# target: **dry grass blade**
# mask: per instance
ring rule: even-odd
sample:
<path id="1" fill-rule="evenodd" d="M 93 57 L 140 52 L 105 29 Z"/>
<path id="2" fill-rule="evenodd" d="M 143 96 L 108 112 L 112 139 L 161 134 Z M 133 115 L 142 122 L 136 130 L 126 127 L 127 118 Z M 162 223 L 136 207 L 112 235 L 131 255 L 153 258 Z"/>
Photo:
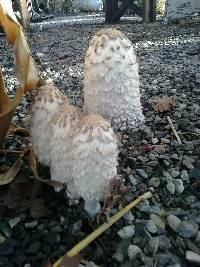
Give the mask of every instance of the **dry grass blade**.
<path id="1" fill-rule="evenodd" d="M 104 232 L 108 229 L 122 217 L 134 207 L 142 201 L 143 201 L 152 197 L 152 193 L 150 192 L 148 192 L 140 196 L 135 200 L 122 209 L 116 214 L 109 219 L 107 223 L 105 223 L 89 235 L 74 247 L 66 254 L 70 257 L 72 257 L 78 254 L 79 253 L 88 245 L 98 237 Z M 52 266 L 55 267 L 60 267 L 63 257 L 62 257 Z"/>
<path id="2" fill-rule="evenodd" d="M 171 111 L 174 106 L 176 106 L 176 102 L 170 97 L 166 96 L 165 97 L 158 99 L 155 104 L 152 105 L 154 110 L 157 112 L 162 112 Z"/>
<path id="3" fill-rule="evenodd" d="M 0 185 L 4 185 L 8 184 L 13 181 L 17 174 L 20 169 L 22 161 L 21 158 L 17 160 L 7 172 L 0 175 Z"/>

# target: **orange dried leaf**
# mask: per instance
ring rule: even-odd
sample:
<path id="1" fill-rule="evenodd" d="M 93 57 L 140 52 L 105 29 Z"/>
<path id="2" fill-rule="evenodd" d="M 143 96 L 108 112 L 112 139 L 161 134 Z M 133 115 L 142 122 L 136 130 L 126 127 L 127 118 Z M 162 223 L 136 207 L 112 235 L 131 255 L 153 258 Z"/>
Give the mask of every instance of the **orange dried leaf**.
<path id="1" fill-rule="evenodd" d="M 0 175 L 0 185 L 5 185 L 13 181 L 17 174 L 20 169 L 22 161 L 21 158 L 17 160 L 7 172 Z"/>
<path id="2" fill-rule="evenodd" d="M 157 100 L 155 104 L 152 105 L 154 110 L 157 112 L 160 112 L 171 111 L 174 106 L 176 106 L 176 102 L 170 97 L 166 97 L 168 96 L 161 98 Z"/>

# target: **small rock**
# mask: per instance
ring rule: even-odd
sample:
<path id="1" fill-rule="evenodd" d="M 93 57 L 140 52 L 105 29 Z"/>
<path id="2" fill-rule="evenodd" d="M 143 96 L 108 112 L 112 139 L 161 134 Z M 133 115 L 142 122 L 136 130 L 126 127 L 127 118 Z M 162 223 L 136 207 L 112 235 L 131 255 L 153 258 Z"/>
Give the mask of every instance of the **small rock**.
<path id="1" fill-rule="evenodd" d="M 62 227 L 59 225 L 57 225 L 55 226 L 50 230 L 54 233 L 61 233 L 62 231 Z"/>
<path id="2" fill-rule="evenodd" d="M 152 138 L 151 140 L 152 144 L 157 144 L 159 142 L 158 138 Z"/>
<path id="3" fill-rule="evenodd" d="M 186 170 L 182 170 L 181 175 L 181 179 L 184 181 L 189 181 L 189 176 L 187 171 Z"/>
<path id="4" fill-rule="evenodd" d="M 200 243 L 200 231 L 198 231 L 195 241 L 198 243 Z"/>
<path id="5" fill-rule="evenodd" d="M 167 239 L 167 237 L 163 235 L 164 236 L 160 236 L 158 237 L 159 239 L 159 248 L 162 250 L 166 250 L 170 248 L 171 248 L 171 243 L 169 239 L 168 237 Z"/>
<path id="6" fill-rule="evenodd" d="M 191 179 L 198 180 L 200 179 L 200 169 L 198 168 L 194 168 L 189 171 L 189 176 Z"/>
<path id="7" fill-rule="evenodd" d="M 175 189 L 177 193 L 183 193 L 184 189 L 183 181 L 180 179 L 174 179 L 173 182 L 175 186 Z"/>
<path id="8" fill-rule="evenodd" d="M 131 211 L 127 213 L 122 217 L 129 223 L 132 223 L 134 220 L 135 219 L 134 216 Z"/>
<path id="9" fill-rule="evenodd" d="M 191 262 L 195 263 L 199 265 L 200 263 L 200 255 L 192 251 L 186 251 L 186 259 L 190 262 Z"/>
<path id="10" fill-rule="evenodd" d="M 158 237 L 152 237 L 148 242 L 147 247 L 147 251 L 152 254 L 156 253 L 159 247 L 159 241 Z"/>
<path id="11" fill-rule="evenodd" d="M 195 223 L 188 221 L 184 221 L 180 223 L 177 229 L 178 234 L 182 237 L 185 238 L 192 238 L 197 236 L 199 228 L 199 226 Z"/>
<path id="12" fill-rule="evenodd" d="M 146 199 L 144 202 L 140 203 L 139 203 L 137 207 L 139 211 L 144 212 L 149 212 L 150 206 L 149 207 L 149 203 Z"/>
<path id="13" fill-rule="evenodd" d="M 6 237 L 4 236 L 0 233 L 0 244 L 1 244 L 6 241 Z"/>
<path id="14" fill-rule="evenodd" d="M 178 230 L 178 228 L 181 222 L 181 221 L 177 216 L 173 215 L 169 215 L 167 218 L 167 221 L 171 229 L 172 228 L 176 233 Z"/>
<path id="15" fill-rule="evenodd" d="M 170 259 L 170 255 L 168 254 L 163 254 L 165 253 L 161 254 L 162 253 L 158 254 L 157 255 L 157 263 L 158 265 L 156 266 L 166 266 Z"/>
<path id="16" fill-rule="evenodd" d="M 142 253 L 142 250 L 136 245 L 129 245 L 128 250 L 128 256 L 130 260 L 132 260 L 138 255 L 136 254 Z"/>
<path id="17" fill-rule="evenodd" d="M 166 138 L 161 138 L 161 143 L 168 144 L 170 144 L 170 140 Z"/>
<path id="18" fill-rule="evenodd" d="M 127 239 L 133 237 L 135 234 L 135 226 L 133 225 L 129 225 L 131 226 L 126 226 L 119 230 L 117 233 L 122 239 Z"/>
<path id="19" fill-rule="evenodd" d="M 167 172 L 165 171 L 163 171 L 163 175 L 165 179 L 166 182 L 169 182 L 173 180 L 172 176 Z"/>
<path id="20" fill-rule="evenodd" d="M 158 178 L 152 177 L 149 182 L 149 186 L 156 187 L 156 188 L 159 187 L 160 183 L 160 179 Z"/>
<path id="21" fill-rule="evenodd" d="M 193 164 L 194 162 L 193 158 L 189 157 L 185 155 L 184 156 L 182 163 L 184 166 L 191 170 L 192 169 L 194 168 Z"/>
<path id="22" fill-rule="evenodd" d="M 171 181 L 167 183 L 166 187 L 170 194 L 175 194 L 175 186 L 173 182 Z"/>
<path id="23" fill-rule="evenodd" d="M 37 242 L 32 243 L 27 249 L 26 252 L 29 254 L 34 255 L 39 251 L 41 247 L 41 243 L 37 241 Z"/>
<path id="24" fill-rule="evenodd" d="M 192 195 L 185 198 L 186 203 L 193 204 L 191 203 L 195 203 L 196 199 L 196 197 Z"/>
<path id="25" fill-rule="evenodd" d="M 136 186 L 138 183 L 139 182 L 137 178 L 132 175 L 129 175 L 129 178 L 132 185 Z"/>
<path id="26" fill-rule="evenodd" d="M 31 229 L 37 226 L 38 225 L 38 221 L 31 221 L 33 222 L 28 222 L 24 224 L 25 228 L 30 229 Z"/>
<path id="27" fill-rule="evenodd" d="M 137 174 L 138 174 L 141 178 L 146 179 L 148 178 L 148 176 L 144 170 L 142 169 L 136 169 Z"/>
<path id="28" fill-rule="evenodd" d="M 10 220 L 8 221 L 10 222 L 8 222 L 11 228 L 13 228 L 20 222 L 21 218 L 22 217 L 16 217 Z"/>
<path id="29" fill-rule="evenodd" d="M 157 232 L 157 228 L 154 221 L 152 220 L 145 220 L 144 222 L 145 226 L 147 229 L 149 233 L 155 234 Z"/>
<path id="30" fill-rule="evenodd" d="M 124 261 L 124 256 L 121 252 L 117 252 L 113 254 L 112 257 L 113 258 L 118 262 L 120 262 L 120 263 Z"/>
<path id="31" fill-rule="evenodd" d="M 157 230 L 160 234 L 161 233 L 165 231 L 165 224 L 159 216 L 155 214 L 150 214 L 150 218 L 155 224 L 157 228 Z"/>

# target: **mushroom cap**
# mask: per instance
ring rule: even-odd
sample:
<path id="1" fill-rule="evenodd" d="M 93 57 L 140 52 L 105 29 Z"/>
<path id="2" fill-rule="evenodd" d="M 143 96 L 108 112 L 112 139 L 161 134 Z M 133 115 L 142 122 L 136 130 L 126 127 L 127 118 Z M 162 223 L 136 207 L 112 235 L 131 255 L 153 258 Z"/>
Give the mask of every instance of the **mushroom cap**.
<path id="1" fill-rule="evenodd" d="M 112 29 L 106 29 L 100 31 L 93 36 L 88 49 L 86 53 L 84 67 L 85 67 L 84 74 L 84 94 L 85 110 L 89 113 L 98 114 L 109 120 L 114 128 L 119 129 L 132 129 L 144 120 L 140 99 L 138 64 L 137 55 L 129 39 L 122 32 Z"/>
<path id="2" fill-rule="evenodd" d="M 49 139 L 50 127 L 51 121 L 56 112 L 59 110 L 62 105 L 68 105 L 69 101 L 67 97 L 59 91 L 59 89 L 52 85 L 45 85 L 38 88 L 37 93 L 34 99 L 32 104 L 30 117 L 31 119 L 31 125 L 30 129 L 31 137 L 31 141 L 35 152 L 40 162 L 45 165 L 49 166 L 50 162 L 50 150 Z"/>
<path id="3" fill-rule="evenodd" d="M 77 162 L 73 166 L 72 173 L 74 178 L 74 184 L 77 191 L 85 200 L 100 200 L 104 197 L 109 185 L 111 180 L 117 175 L 117 159 L 118 153 L 117 140 L 115 135 L 111 127 L 109 122 L 97 115 L 88 115 L 83 118 L 79 127 L 75 132 L 72 139 L 72 145 L 71 156 Z"/>

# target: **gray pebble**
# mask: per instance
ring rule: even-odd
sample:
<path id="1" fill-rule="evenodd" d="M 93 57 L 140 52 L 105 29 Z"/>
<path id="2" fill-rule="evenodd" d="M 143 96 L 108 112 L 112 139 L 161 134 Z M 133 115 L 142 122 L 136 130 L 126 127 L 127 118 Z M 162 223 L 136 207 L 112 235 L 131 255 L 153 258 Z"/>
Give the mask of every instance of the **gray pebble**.
<path id="1" fill-rule="evenodd" d="M 149 186 L 156 187 L 156 188 L 159 187 L 160 183 L 160 179 L 158 178 L 152 177 L 149 182 Z"/>
<path id="2" fill-rule="evenodd" d="M 122 217 L 127 221 L 127 222 L 131 224 L 134 220 L 135 219 L 134 216 L 131 211 L 127 213 Z"/>
<path id="3" fill-rule="evenodd" d="M 124 256 L 121 252 L 117 252 L 113 254 L 112 257 L 114 259 L 118 262 L 120 262 L 120 263 L 124 261 Z"/>
<path id="4" fill-rule="evenodd" d="M 138 184 L 138 182 L 139 182 L 137 178 L 132 175 L 129 175 L 130 182 L 131 182 L 133 186 L 134 184 L 134 186 Z"/>
<path id="5" fill-rule="evenodd" d="M 191 238 L 196 237 L 198 233 L 199 227 L 196 223 L 188 221 L 184 221 L 180 223 L 177 229 L 178 234 L 182 237 L 185 238 Z"/>
<path id="6" fill-rule="evenodd" d="M 167 236 L 162 235 L 162 236 L 157 237 L 159 238 L 159 248 L 162 250 L 166 250 L 170 248 L 171 248 L 171 243 L 169 239 L 170 238 L 165 237 Z"/>
<path id="7" fill-rule="evenodd" d="M 145 220 L 144 222 L 145 226 L 148 231 L 149 232 L 153 234 L 155 234 L 157 232 L 157 228 L 154 221 L 152 220 Z"/>
<path id="8" fill-rule="evenodd" d="M 200 243 L 200 231 L 198 231 L 195 241 L 195 242 Z"/>
<path id="9" fill-rule="evenodd" d="M 133 225 L 129 225 L 131 226 L 126 226 L 119 230 L 117 233 L 122 239 L 127 239 L 133 237 L 135 234 L 135 226 Z"/>
<path id="10" fill-rule="evenodd" d="M 169 215 L 167 218 L 167 221 L 171 229 L 173 229 L 176 233 L 178 230 L 178 228 L 181 222 L 181 221 L 177 216 L 173 215 Z"/>
<path id="11" fill-rule="evenodd" d="M 175 186 L 175 191 L 178 193 L 183 193 L 184 189 L 183 181 L 180 179 L 174 179 L 173 182 Z"/>
<path id="12" fill-rule="evenodd" d="M 33 222 L 28 222 L 24 224 L 25 228 L 28 228 L 26 229 L 30 228 L 31 229 L 37 226 L 38 225 L 38 221 L 31 221 Z"/>
<path id="13" fill-rule="evenodd" d="M 144 170 L 142 169 L 136 169 L 137 174 L 138 174 L 141 178 L 146 179 L 148 178 L 148 176 Z"/>
<path id="14" fill-rule="evenodd" d="M 130 260 L 132 260 L 138 255 L 136 254 L 142 253 L 142 250 L 136 245 L 129 245 L 128 250 L 128 256 Z"/>
<path id="15" fill-rule="evenodd" d="M 158 231 L 160 232 L 164 232 L 165 230 L 165 223 L 163 221 L 158 215 L 154 214 L 150 214 L 150 219 L 154 222 L 156 226 Z"/>
<path id="16" fill-rule="evenodd" d="M 166 266 L 170 259 L 170 255 L 168 254 L 163 254 L 165 253 L 161 254 L 162 253 L 158 254 L 157 255 L 157 263 L 158 265 L 157 266 L 161 267 L 162 266 Z"/>
<path id="17" fill-rule="evenodd" d="M 148 241 L 147 248 L 148 253 L 153 254 L 157 252 L 159 247 L 159 241 L 158 237 L 153 237 Z"/>
<path id="18" fill-rule="evenodd" d="M 171 194 L 175 194 L 175 186 L 173 182 L 171 181 L 167 183 L 166 187 L 169 193 Z"/>
<path id="19" fill-rule="evenodd" d="M 158 138 L 152 138 L 151 140 L 152 144 L 157 144 L 159 142 Z"/>
<path id="20" fill-rule="evenodd" d="M 11 228 L 13 228 L 20 222 L 21 218 L 22 217 L 16 217 L 10 220 L 8 221 L 10 222 L 8 222 Z"/>

